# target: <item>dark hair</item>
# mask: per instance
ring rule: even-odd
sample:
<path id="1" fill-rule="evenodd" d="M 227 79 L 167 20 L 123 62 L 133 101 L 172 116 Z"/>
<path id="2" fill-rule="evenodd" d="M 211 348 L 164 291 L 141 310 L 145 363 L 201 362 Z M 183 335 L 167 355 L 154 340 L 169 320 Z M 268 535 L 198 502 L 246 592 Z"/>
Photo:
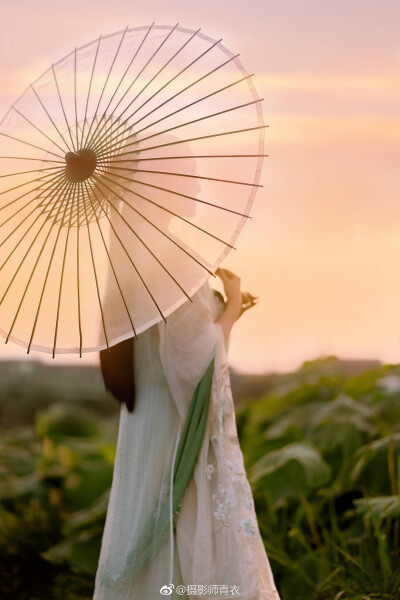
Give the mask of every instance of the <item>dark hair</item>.
<path id="1" fill-rule="evenodd" d="M 100 351 L 100 363 L 101 371 L 106 390 L 110 392 L 113 396 L 120 404 L 125 403 L 129 412 L 133 413 L 136 395 L 135 390 L 134 363 L 134 338 L 129 338 L 107 349 Z"/>

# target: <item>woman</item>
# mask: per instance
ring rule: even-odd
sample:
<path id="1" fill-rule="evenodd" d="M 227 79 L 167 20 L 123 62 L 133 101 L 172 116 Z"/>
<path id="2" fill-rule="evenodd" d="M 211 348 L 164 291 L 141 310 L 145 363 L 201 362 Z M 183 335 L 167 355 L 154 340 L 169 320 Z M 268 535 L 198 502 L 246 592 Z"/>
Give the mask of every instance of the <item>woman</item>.
<path id="1" fill-rule="evenodd" d="M 106 385 L 121 402 L 120 422 L 112 486 L 97 573 L 94 600 L 125 600 L 132 599 L 155 600 L 164 594 L 172 598 L 214 598 L 219 595 L 234 596 L 243 600 L 280 600 L 258 527 L 251 490 L 246 475 L 238 439 L 226 357 L 226 347 L 233 324 L 256 300 L 252 295 L 241 292 L 239 278 L 224 268 L 216 272 L 222 280 L 227 300 L 223 306 L 206 282 L 194 296 L 192 303 L 186 302 L 168 317 L 168 323 L 158 323 L 139 336 L 139 340 L 125 345 L 117 358 L 121 367 L 123 356 L 133 359 L 135 398 L 131 395 L 133 376 L 114 377 L 117 369 L 109 369 L 106 360 L 102 361 Z M 127 385 L 120 385 L 124 377 Z"/>

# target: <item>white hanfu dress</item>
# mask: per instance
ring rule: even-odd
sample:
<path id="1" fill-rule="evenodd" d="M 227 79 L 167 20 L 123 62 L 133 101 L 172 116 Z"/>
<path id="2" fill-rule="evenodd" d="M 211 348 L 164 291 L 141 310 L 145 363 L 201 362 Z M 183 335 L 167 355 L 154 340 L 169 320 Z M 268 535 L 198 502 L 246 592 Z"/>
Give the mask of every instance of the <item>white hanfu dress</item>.
<path id="1" fill-rule="evenodd" d="M 280 600 L 258 526 L 251 489 L 246 474 L 238 438 L 223 334 L 220 326 L 215 322 L 217 308 L 212 290 L 206 282 L 193 297 L 193 302 L 187 302 L 168 317 L 168 323 L 157 324 L 140 335 L 135 347 L 136 404 L 133 413 L 128 412 L 125 405 L 121 406 L 118 438 L 112 485 L 95 584 L 94 600 L 156 600 L 164 596 L 175 599 L 188 598 L 213 600 L 221 596 L 252 600 Z M 173 507 L 172 500 L 174 459 L 182 430 L 195 389 L 213 358 L 214 364 L 205 433 L 191 480 L 182 497 L 175 530 L 173 524 Z M 167 506 L 169 524 L 160 540 L 150 543 L 151 558 L 139 572 L 135 571 L 133 556 L 146 523 L 153 518 L 155 524 L 160 514 L 160 506 Z"/>

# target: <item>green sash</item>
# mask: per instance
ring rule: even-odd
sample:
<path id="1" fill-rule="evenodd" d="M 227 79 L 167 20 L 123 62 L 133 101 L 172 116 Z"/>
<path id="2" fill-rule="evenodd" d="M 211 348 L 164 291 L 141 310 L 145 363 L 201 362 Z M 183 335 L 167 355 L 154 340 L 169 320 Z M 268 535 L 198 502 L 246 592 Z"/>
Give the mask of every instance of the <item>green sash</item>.
<path id="1" fill-rule="evenodd" d="M 177 449 L 174 466 L 173 485 L 173 529 L 176 530 L 176 523 L 181 507 L 183 495 L 190 482 L 193 475 L 203 441 L 206 429 L 214 365 L 213 358 L 196 388 L 190 404 Z M 167 538 L 168 534 L 167 530 L 170 523 L 170 500 L 168 496 L 168 501 L 158 498 L 155 508 L 145 524 L 133 550 L 128 555 L 126 567 L 126 572 L 135 578 L 148 563 L 152 556 L 160 550 Z M 170 484 L 171 469 L 167 480 Z M 160 515 L 156 523 L 156 514 Z"/>

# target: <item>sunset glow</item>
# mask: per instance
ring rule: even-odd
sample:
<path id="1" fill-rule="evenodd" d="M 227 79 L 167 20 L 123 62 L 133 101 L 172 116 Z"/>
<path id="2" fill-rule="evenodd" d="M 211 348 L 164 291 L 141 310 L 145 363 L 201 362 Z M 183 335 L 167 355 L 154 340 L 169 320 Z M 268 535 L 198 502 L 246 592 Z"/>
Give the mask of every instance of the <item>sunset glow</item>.
<path id="1" fill-rule="evenodd" d="M 51 64 L 78 46 L 110 32 L 137 25 L 178 23 L 219 39 L 231 50 L 239 53 L 248 72 L 255 73 L 254 82 L 263 102 L 264 118 L 267 124 L 263 186 L 256 196 L 252 216 L 239 237 L 236 252 L 232 251 L 223 265 L 240 274 L 244 288 L 261 297 L 259 305 L 247 313 L 233 331 L 230 350 L 231 366 L 245 372 L 287 371 L 321 355 L 334 354 L 342 358 L 377 358 L 384 362 L 400 362 L 400 281 L 397 275 L 400 265 L 400 180 L 399 176 L 400 108 L 400 45 L 398 34 L 400 7 L 396 1 L 289 0 L 183 1 L 133 3 L 126 0 L 87 2 L 72 1 L 62 6 L 46 0 L 33 4 L 25 0 L 3 6 L 0 45 L 0 116 L 28 85 Z M 25 349 L 0 341 L 0 358 L 52 359 L 35 351 L 27 358 Z M 97 354 L 71 359 L 83 362 L 97 361 Z"/>

